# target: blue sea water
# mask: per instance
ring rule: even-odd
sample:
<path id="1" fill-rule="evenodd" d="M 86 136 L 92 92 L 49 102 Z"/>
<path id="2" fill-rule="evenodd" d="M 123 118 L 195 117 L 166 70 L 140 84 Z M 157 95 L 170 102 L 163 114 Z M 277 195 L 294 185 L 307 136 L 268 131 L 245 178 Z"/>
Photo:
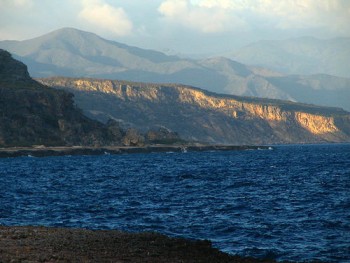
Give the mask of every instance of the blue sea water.
<path id="1" fill-rule="evenodd" d="M 0 159 L 0 225 L 40 225 L 60 227 L 74 227 L 96 229 L 116 229 L 128 231 L 155 231 L 171 236 L 211 240 L 214 246 L 226 252 L 247 256 L 285 260 L 301 261 L 314 259 L 332 262 L 350 262 L 350 144 L 304 145 L 276 146 L 273 150 L 257 150 L 216 152 L 162 153 L 94 156 L 75 156 L 32 158 L 28 157 Z"/>

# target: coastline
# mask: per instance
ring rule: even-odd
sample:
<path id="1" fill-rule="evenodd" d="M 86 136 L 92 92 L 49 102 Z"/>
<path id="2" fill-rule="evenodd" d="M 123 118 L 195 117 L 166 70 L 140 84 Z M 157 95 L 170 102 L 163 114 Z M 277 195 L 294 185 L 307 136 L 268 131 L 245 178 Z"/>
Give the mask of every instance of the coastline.
<path id="1" fill-rule="evenodd" d="M 182 238 L 173 238 L 162 234 L 149 232 L 131 233 L 114 230 L 92 230 L 60 227 L 60 228 L 40 226 L 0 226 L 0 262 L 131 262 L 181 262 L 185 263 L 196 262 L 223 262 L 242 263 L 277 262 L 273 260 L 264 260 L 228 254 L 213 247 L 211 242 L 207 240 L 193 240 Z M 37 157 L 75 155 L 131 154 L 136 153 L 171 152 L 218 151 L 227 151 L 269 149 L 269 146 L 243 146 L 221 145 L 150 145 L 141 147 L 112 146 L 104 147 L 83 147 L 79 146 L 69 147 L 43 147 L 45 146 L 0 148 L 0 158 L 28 156 Z"/>
<path id="2" fill-rule="evenodd" d="M 144 153 L 171 152 L 189 152 L 212 151 L 227 151 L 248 150 L 271 149 L 270 147 L 266 146 L 231 145 L 148 145 L 146 146 L 131 147 L 129 146 L 116 146 L 94 147 L 76 146 L 48 147 L 44 146 L 28 147 L 20 147 L 0 148 L 0 158 L 19 157 L 23 156 L 38 157 L 56 156 L 77 155 L 98 155 L 121 154 Z"/>
<path id="3" fill-rule="evenodd" d="M 46 227 L 40 226 L 0 226 L 0 261 L 3 262 L 137 262 L 181 262 L 185 263 L 204 262 L 212 263 L 219 262 L 246 263 L 269 262 L 277 262 L 274 260 L 263 260 L 227 254 L 213 247 L 210 241 L 206 240 L 190 240 L 182 238 L 172 238 L 161 234 L 148 232 L 142 233 L 130 233 L 113 230 L 96 230 Z"/>

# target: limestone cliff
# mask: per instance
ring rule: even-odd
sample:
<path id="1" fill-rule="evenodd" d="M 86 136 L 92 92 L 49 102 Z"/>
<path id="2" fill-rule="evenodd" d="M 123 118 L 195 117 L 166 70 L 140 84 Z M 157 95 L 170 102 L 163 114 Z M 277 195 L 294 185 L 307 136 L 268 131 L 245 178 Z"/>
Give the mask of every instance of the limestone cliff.
<path id="1" fill-rule="evenodd" d="M 112 118 L 138 128 L 145 129 L 155 126 L 164 126 L 178 132 L 182 136 L 187 139 L 209 142 L 243 144 L 337 142 L 350 141 L 350 114 L 342 109 L 295 103 L 277 100 L 221 95 L 188 86 L 169 84 L 164 85 L 156 84 L 106 80 L 90 79 L 56 78 L 38 80 L 45 84 L 60 89 L 66 89 L 75 94 L 75 101 L 88 115 L 102 121 Z"/>

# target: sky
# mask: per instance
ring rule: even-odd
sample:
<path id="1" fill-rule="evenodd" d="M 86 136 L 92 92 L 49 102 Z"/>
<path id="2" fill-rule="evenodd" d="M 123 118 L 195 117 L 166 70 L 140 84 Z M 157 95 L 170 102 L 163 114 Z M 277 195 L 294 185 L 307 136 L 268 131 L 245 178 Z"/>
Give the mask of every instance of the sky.
<path id="1" fill-rule="evenodd" d="M 311 36 L 321 38 L 350 37 L 350 0 L 344 0 L 0 0 L 0 40 L 22 40 L 36 37 L 64 27 L 71 27 L 95 33 L 104 38 L 143 48 L 147 48 L 175 54 L 222 54 L 256 41 L 270 39 L 284 39 L 305 36 Z"/>

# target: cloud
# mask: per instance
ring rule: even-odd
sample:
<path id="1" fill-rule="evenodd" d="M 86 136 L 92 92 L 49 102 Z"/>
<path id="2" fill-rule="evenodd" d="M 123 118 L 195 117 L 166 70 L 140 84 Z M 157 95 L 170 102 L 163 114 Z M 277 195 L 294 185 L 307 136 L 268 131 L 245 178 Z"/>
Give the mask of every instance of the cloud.
<path id="1" fill-rule="evenodd" d="M 245 27 L 244 23 L 237 17 L 229 13 L 225 9 L 201 5 L 193 4 L 193 2 L 186 0 L 166 0 L 159 6 L 158 11 L 169 21 L 173 23 L 178 23 L 182 25 L 205 33 L 209 33 L 222 32 L 234 28 Z"/>
<path id="2" fill-rule="evenodd" d="M 39 0 L 0 0 L 0 40 L 11 39 L 23 40 L 39 36 L 62 27 L 73 27 L 88 31 L 93 32 L 105 38 L 115 40 L 132 45 L 161 50 L 166 48 L 185 53 L 217 53 L 229 50 L 262 39 L 283 39 L 308 35 L 321 38 L 329 38 L 343 36 L 350 37 L 350 0 L 285 0 L 281 1 L 271 0 L 148 0 L 144 1 L 136 0 L 53 0 L 49 1 Z"/>
<path id="3" fill-rule="evenodd" d="M 345 8 L 349 10 L 350 5 L 348 1 L 334 0 L 287 0 L 281 1 L 261 0 L 257 0 L 239 7 L 250 11 L 271 21 L 276 28 L 285 29 L 293 29 L 316 28 L 322 27 L 331 29 L 335 23 L 337 24 L 344 16 L 343 12 Z M 348 27 L 345 24 L 343 26 Z"/>
<path id="4" fill-rule="evenodd" d="M 342 32 L 349 32 L 350 28 L 350 1 L 346 0 L 285 0 L 281 1 L 269 0 L 170 0 L 166 0 L 161 3 L 158 10 L 165 18 L 172 22 L 204 32 L 209 32 L 228 31 L 244 27 L 245 28 L 276 29 L 305 29 L 322 28 L 329 31 Z"/>
<path id="5" fill-rule="evenodd" d="M 236 8 L 240 6 L 244 5 L 244 2 L 239 1 L 223 0 L 199 0 L 191 2 L 195 4 L 200 6 L 209 8 L 218 7 L 226 9 L 232 9 L 236 7 Z"/>
<path id="6" fill-rule="evenodd" d="M 8 8 L 13 8 L 11 7 L 20 8 L 27 8 L 32 6 L 33 5 L 33 1 L 31 0 L 1 0 L 0 3 L 0 7 L 3 8 L 7 7 Z"/>
<path id="7" fill-rule="evenodd" d="M 105 31 L 109 31 L 119 36 L 124 36 L 132 33 L 133 25 L 123 8 L 113 6 L 107 3 L 102 0 L 82 0 L 83 9 L 79 12 L 79 18 L 87 22 L 92 26 Z"/>

